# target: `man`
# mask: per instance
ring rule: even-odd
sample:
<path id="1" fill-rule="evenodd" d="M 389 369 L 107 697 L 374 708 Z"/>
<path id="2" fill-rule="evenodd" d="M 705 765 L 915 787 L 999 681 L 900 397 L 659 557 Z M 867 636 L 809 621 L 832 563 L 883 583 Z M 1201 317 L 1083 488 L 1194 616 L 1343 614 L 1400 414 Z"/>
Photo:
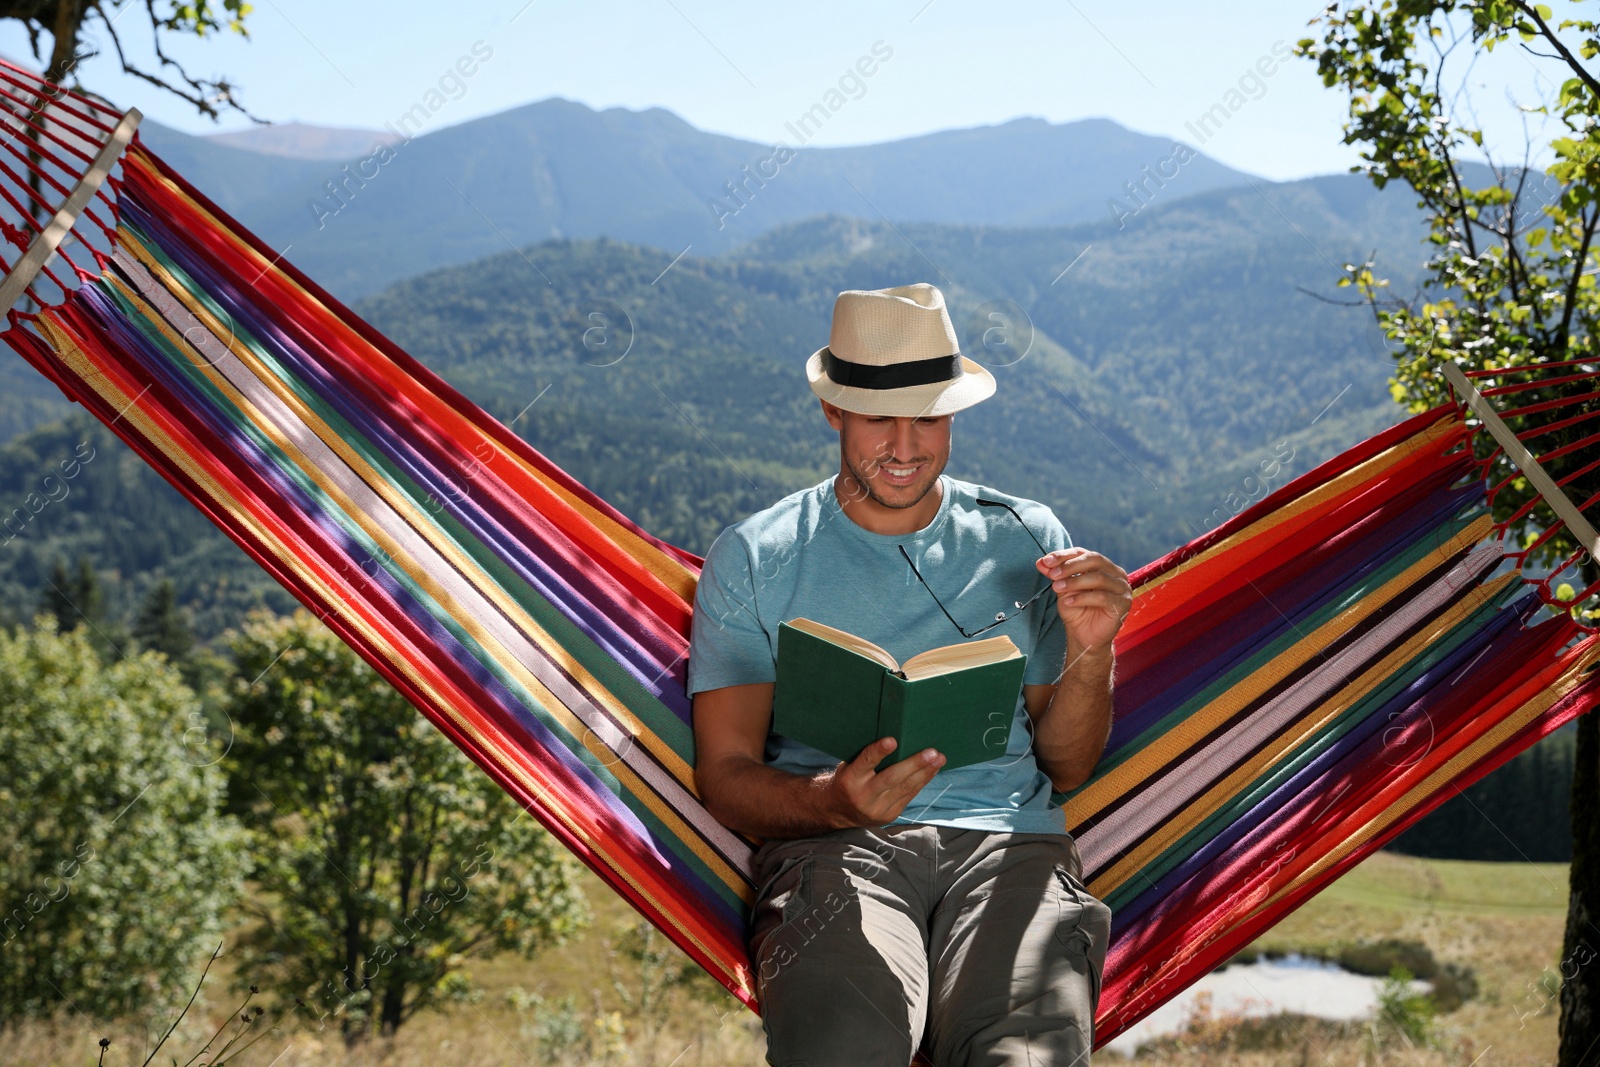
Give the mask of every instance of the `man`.
<path id="1" fill-rule="evenodd" d="M 1114 639 L 1133 600 L 1125 572 L 1098 553 L 1074 546 L 1048 507 L 944 476 L 954 412 L 993 395 L 993 376 L 961 354 L 941 292 L 929 284 L 839 294 L 828 345 L 809 358 L 807 377 L 840 441 L 840 473 L 726 529 L 711 547 L 697 592 L 689 666 L 700 797 L 719 822 L 766 840 L 754 858 L 759 889 L 749 936 L 771 1065 L 906 1065 L 923 1041 L 935 1064 L 1087 1064 L 1111 912 L 1083 886 L 1080 857 L 1049 794 L 1087 781 L 1109 738 Z M 975 635 L 1010 637 L 1029 658 L 1004 757 L 941 772 L 943 755 L 928 749 L 875 772 L 895 742 L 881 738 L 847 763 L 770 732 L 778 624 L 800 615 L 851 632 L 882 646 L 898 660 Z"/>

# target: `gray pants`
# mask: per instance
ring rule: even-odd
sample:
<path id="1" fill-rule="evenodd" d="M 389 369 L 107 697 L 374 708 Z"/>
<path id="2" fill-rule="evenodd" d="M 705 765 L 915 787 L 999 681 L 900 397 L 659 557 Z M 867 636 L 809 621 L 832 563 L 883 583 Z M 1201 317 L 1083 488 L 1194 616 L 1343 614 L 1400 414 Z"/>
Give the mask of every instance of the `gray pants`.
<path id="1" fill-rule="evenodd" d="M 1077 848 L 1068 835 L 995 833 L 919 824 L 836 831 L 815 838 L 768 840 L 755 855 L 759 894 L 752 918 L 750 944 L 772 1067 L 904 1067 L 921 1046 L 936 1065 L 1012 1065 L 1082 1067 L 1088 1063 L 1110 926 L 1110 910 L 1085 889 Z"/>

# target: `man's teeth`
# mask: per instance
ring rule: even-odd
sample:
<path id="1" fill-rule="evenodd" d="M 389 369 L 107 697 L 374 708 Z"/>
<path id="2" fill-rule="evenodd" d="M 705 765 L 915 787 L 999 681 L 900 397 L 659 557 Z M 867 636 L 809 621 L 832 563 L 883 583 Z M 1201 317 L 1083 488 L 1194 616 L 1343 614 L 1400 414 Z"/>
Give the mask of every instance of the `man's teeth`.
<path id="1" fill-rule="evenodd" d="M 908 477 L 918 468 L 914 467 L 902 468 L 885 467 L 884 469 L 891 475 L 895 477 Z"/>

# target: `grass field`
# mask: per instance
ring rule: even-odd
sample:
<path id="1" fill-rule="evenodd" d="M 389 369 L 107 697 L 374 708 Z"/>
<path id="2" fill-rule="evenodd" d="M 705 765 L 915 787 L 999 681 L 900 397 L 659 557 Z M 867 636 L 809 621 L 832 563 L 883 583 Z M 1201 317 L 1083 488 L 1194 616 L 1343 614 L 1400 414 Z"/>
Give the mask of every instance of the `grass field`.
<path id="1" fill-rule="evenodd" d="M 1150 1067 L 1169 1063 L 1263 1065 L 1428 1064 L 1482 1067 L 1553 1063 L 1557 1013 L 1539 978 L 1558 964 L 1566 902 L 1566 869 L 1563 865 L 1438 862 L 1379 852 L 1275 928 L 1253 946 L 1262 950 L 1328 953 L 1346 945 L 1393 938 L 1423 942 L 1439 961 L 1472 967 L 1479 984 L 1479 996 L 1436 1022 L 1437 1048 L 1409 1048 L 1402 1042 L 1374 1045 L 1368 1028 L 1286 1018 L 1268 1026 L 1212 1020 L 1138 1058 Z M 470 968 L 482 999 L 417 1018 L 396 1039 L 349 1052 L 335 1034 L 287 1025 L 234 1062 L 243 1067 L 421 1067 L 442 1062 L 500 1067 L 589 1062 L 656 1067 L 714 1067 L 765 1062 L 759 1021 L 657 936 L 642 940 L 631 910 L 594 878 L 585 876 L 595 922 L 585 935 L 530 962 L 507 957 L 477 961 Z M 0 1063 L 38 1067 L 95 1064 L 101 1032 L 116 1039 L 103 1062 L 114 1067 L 138 1067 L 149 1044 L 135 1031 L 113 1025 L 103 1032 L 85 1020 L 67 1018 L 54 1025 L 15 1026 L 0 1043 Z M 168 1049 L 182 1065 L 234 1003 L 219 996 Z M 1105 1053 L 1096 1062 L 1123 1062 Z"/>
<path id="2" fill-rule="evenodd" d="M 1567 895 L 1567 869 L 1561 864 L 1500 864 L 1416 859 L 1380 851 L 1262 937 L 1255 947 L 1278 950 L 1323 951 L 1342 945 L 1391 938 L 1420 941 L 1441 961 L 1471 966 L 1479 984 L 1479 996 L 1438 1021 L 1448 1048 L 1428 1062 L 1488 1065 L 1553 1064 L 1556 1047 L 1556 1007 L 1540 984 L 1541 976 L 1559 965 Z M 1356 1062 L 1355 1056 L 1339 1057 L 1332 1062 Z"/>

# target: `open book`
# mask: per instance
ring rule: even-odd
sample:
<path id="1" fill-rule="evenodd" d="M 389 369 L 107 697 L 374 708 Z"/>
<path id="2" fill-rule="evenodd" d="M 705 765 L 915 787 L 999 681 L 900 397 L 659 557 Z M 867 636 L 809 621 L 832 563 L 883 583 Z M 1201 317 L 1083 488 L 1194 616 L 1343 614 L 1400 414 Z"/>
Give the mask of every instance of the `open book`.
<path id="1" fill-rule="evenodd" d="M 777 672 L 773 706 L 773 731 L 847 761 L 880 737 L 893 736 L 898 743 L 880 769 L 932 746 L 946 756 L 945 770 L 998 757 L 1005 753 L 1027 660 L 1007 636 L 940 647 L 914 656 L 901 664 L 877 645 L 850 633 L 800 617 L 779 625 Z"/>

